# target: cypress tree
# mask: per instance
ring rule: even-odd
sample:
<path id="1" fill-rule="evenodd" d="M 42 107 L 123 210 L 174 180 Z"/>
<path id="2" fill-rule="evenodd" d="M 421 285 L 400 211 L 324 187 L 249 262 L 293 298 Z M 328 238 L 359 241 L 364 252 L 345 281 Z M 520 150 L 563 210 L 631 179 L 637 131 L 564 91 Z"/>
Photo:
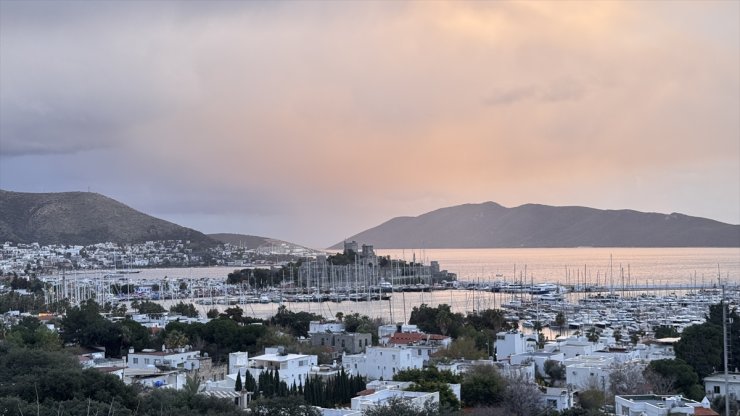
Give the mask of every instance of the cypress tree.
<path id="1" fill-rule="evenodd" d="M 248 370 L 245 374 L 244 389 L 247 391 L 252 392 L 256 392 L 257 388 L 257 384 L 256 381 L 249 371 Z"/>
<path id="2" fill-rule="evenodd" d="M 242 382 L 240 374 L 240 369 L 237 374 L 237 376 L 235 384 L 235 391 L 239 392 L 242 391 L 243 385 L 242 387 Z"/>
<path id="3" fill-rule="evenodd" d="M 281 390 L 280 382 L 279 369 L 275 369 L 274 373 L 273 374 L 273 390 L 275 394 L 279 396 L 280 394 L 280 388 Z"/>

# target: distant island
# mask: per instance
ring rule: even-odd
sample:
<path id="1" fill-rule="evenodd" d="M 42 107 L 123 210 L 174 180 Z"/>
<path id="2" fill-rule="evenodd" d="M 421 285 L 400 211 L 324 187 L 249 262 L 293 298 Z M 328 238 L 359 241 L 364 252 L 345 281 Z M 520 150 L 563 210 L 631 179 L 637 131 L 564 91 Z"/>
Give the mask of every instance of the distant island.
<path id="1" fill-rule="evenodd" d="M 351 236 L 348 240 L 364 241 L 378 248 L 538 248 L 597 247 L 740 247 L 740 225 L 732 225 L 708 219 L 675 213 L 667 214 L 638 212 L 633 210 L 604 210 L 574 206 L 559 207 L 534 204 L 528 204 L 509 209 L 492 201 L 478 204 L 467 204 L 439 209 L 414 217 L 397 217 L 375 227 Z M 338 249 L 342 247 L 342 241 L 329 248 Z"/>

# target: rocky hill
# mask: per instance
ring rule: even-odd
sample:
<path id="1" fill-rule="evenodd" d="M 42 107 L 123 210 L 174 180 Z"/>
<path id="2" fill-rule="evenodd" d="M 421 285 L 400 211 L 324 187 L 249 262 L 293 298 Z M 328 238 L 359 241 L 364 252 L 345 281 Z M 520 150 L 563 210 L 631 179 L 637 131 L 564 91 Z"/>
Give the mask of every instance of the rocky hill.
<path id="1" fill-rule="evenodd" d="M 630 210 L 604 210 L 582 207 L 562 207 L 528 204 L 513 208 L 507 208 L 493 202 L 469 204 L 439 209 L 416 217 L 398 217 L 353 236 L 348 239 L 373 245 L 377 248 L 503 248 L 538 247 L 740 247 L 740 225 L 731 225 L 708 219 L 678 214 L 647 213 Z M 331 248 L 341 249 L 341 242 Z"/>
<path id="2" fill-rule="evenodd" d="M 43 244 L 92 244 L 102 242 L 133 243 L 158 240 L 190 240 L 193 245 L 202 247 L 215 246 L 217 242 L 200 232 L 160 219 L 142 213 L 117 201 L 97 193 L 81 192 L 46 193 L 25 193 L 0 190 L 0 242 L 9 241 L 20 243 L 37 242 Z"/>

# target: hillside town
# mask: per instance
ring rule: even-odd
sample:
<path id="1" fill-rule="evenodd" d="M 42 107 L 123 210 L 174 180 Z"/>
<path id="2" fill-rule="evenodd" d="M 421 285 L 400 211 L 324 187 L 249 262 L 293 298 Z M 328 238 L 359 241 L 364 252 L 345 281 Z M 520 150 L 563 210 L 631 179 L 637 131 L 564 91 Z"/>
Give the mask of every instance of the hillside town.
<path id="1" fill-rule="evenodd" d="M 246 267 L 252 265 L 270 266 L 308 256 L 316 256 L 317 251 L 288 243 L 267 244 L 252 248 L 225 243 L 213 248 L 202 250 L 194 250 L 188 240 L 168 240 L 129 244 L 122 244 L 107 242 L 84 246 L 80 245 L 47 245 L 4 242 L 0 250 L 0 274 L 27 274 L 42 275 L 55 273 L 64 270 L 77 270 L 134 271 L 145 268 L 220 266 Z"/>
<path id="2" fill-rule="evenodd" d="M 716 346 L 707 347 L 707 339 L 716 339 L 717 321 L 723 310 L 740 324 L 740 316 L 721 302 L 709 308 L 705 321 L 681 326 L 659 325 L 647 331 L 627 332 L 626 324 L 618 322 L 587 326 L 553 338 L 545 336 L 539 323 L 529 330 L 506 318 L 509 312 L 496 309 L 470 312 L 466 315 L 451 312 L 448 304 L 414 306 L 409 322 L 389 322 L 356 314 L 329 319 L 307 312 L 293 312 L 282 305 L 275 316 L 265 321 L 250 317 L 237 305 L 221 311 L 212 309 L 203 317 L 193 305 L 182 301 L 168 309 L 148 299 L 124 304 L 97 304 L 92 298 L 73 306 L 67 302 L 60 311 L 27 301 L 35 296 L 33 291 L 11 290 L 0 296 L 2 339 L 0 346 L 9 358 L 14 351 L 70 351 L 84 372 L 94 371 L 135 387 L 147 397 L 157 391 L 170 391 L 230 402 L 234 410 L 274 415 L 276 403 L 298 399 L 314 414 L 329 416 L 378 415 L 384 409 L 397 409 L 401 402 L 413 409 L 433 409 L 432 414 L 456 414 L 460 411 L 494 415 L 718 415 L 725 396 L 730 396 L 734 410 L 740 389 L 740 372 L 722 373 Z M 7 385 L 0 384 L 0 391 L 10 394 Z"/>

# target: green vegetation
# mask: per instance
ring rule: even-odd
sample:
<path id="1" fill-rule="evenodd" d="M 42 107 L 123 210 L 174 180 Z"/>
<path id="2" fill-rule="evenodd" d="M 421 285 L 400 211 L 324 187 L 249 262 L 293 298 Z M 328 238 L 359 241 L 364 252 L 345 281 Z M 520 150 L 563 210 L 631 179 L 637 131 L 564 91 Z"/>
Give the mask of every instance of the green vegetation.
<path id="1" fill-rule="evenodd" d="M 679 337 L 680 335 L 677 330 L 677 329 L 672 326 L 664 325 L 660 325 L 653 328 L 654 335 L 656 339 L 664 338 L 668 338 Z"/>
<path id="2" fill-rule="evenodd" d="M 505 399 L 506 382 L 496 369 L 490 366 L 473 366 L 464 376 L 461 385 L 461 394 L 463 403 L 467 406 L 492 406 L 500 403 Z"/>
<path id="3" fill-rule="evenodd" d="M 170 312 L 179 314 L 187 317 L 196 318 L 199 316 L 199 313 L 193 304 L 191 303 L 186 304 L 181 301 L 176 304 L 170 307 Z"/>
<path id="4" fill-rule="evenodd" d="M 325 380 L 319 377 L 313 377 L 308 379 L 303 387 L 303 397 L 307 403 L 317 406 L 332 408 L 341 405 L 349 407 L 351 400 L 357 393 L 366 389 L 366 384 L 364 379 L 359 376 L 349 376 L 342 367 L 338 375 Z"/>
<path id="5" fill-rule="evenodd" d="M 393 397 L 386 404 L 375 406 L 367 410 L 362 414 L 365 416 L 436 416 L 441 414 L 439 407 L 430 401 L 426 402 L 423 406 L 416 406 L 402 399 L 403 398 Z"/>
<path id="6" fill-rule="evenodd" d="M 704 394 L 704 390 L 701 384 L 701 380 L 691 365 L 681 359 L 664 359 L 651 361 L 645 371 L 644 375 L 647 382 L 653 387 L 653 391 L 660 392 L 664 394 L 673 393 L 680 393 L 689 398 L 696 400 L 702 400 Z"/>
<path id="7" fill-rule="evenodd" d="M 322 414 L 319 410 L 308 404 L 302 398 L 295 396 L 288 397 L 278 397 L 266 399 L 261 399 L 253 401 L 250 406 L 250 411 L 251 415 L 260 416 L 272 416 L 276 415 L 293 416 L 319 416 Z"/>
<path id="8" fill-rule="evenodd" d="M 434 366 L 423 369 L 412 369 L 400 371 L 394 375 L 393 381 L 405 381 L 414 382 L 414 385 L 407 390 L 413 391 L 426 392 L 439 392 L 440 400 L 440 408 L 449 411 L 459 410 L 460 406 L 460 402 L 447 384 L 457 384 L 461 382 L 462 377 L 453 374 L 449 371 L 440 371 Z"/>
<path id="9" fill-rule="evenodd" d="M 270 319 L 270 323 L 274 325 L 278 325 L 285 328 L 293 335 L 297 337 L 307 337 L 310 324 L 310 321 L 323 320 L 322 316 L 307 312 L 293 312 L 287 309 L 286 305 L 281 305 L 278 309 L 277 313 Z"/>
<path id="10" fill-rule="evenodd" d="M 241 414 L 230 401 L 192 394 L 186 391 L 156 390 L 140 394 L 137 387 L 124 385 L 117 377 L 102 373 L 94 369 L 82 370 L 75 357 L 67 352 L 25 348 L 10 343 L 0 344 L 0 405 L 4 415 L 38 415 L 42 416 L 65 415 L 102 414 L 154 416 L 165 414 L 191 416 L 199 415 L 232 416 Z"/>
<path id="11" fill-rule="evenodd" d="M 447 335 L 454 339 L 466 338 L 474 341 L 474 349 L 470 348 L 470 344 L 464 341 L 453 349 L 452 354 L 463 354 L 468 358 L 493 356 L 493 344 L 497 332 L 504 331 L 512 328 L 505 322 L 503 310 L 489 309 L 475 313 L 471 313 L 466 316 L 459 313 L 452 313 L 449 305 L 441 304 L 434 308 L 423 304 L 412 309 L 409 323 L 417 325 L 423 332 Z M 446 353 L 440 355 L 445 358 Z M 452 356 L 448 358 L 460 358 Z"/>
<path id="12" fill-rule="evenodd" d="M 345 330 L 348 332 L 370 333 L 372 337 L 372 341 L 373 345 L 377 345 L 379 340 L 378 335 L 378 328 L 382 322 L 378 319 L 372 319 L 365 315 L 361 315 L 357 313 L 346 315 L 347 316 L 342 315 L 342 319 L 345 326 Z"/>
<path id="13" fill-rule="evenodd" d="M 723 306 L 720 304 L 710 305 L 710 312 L 703 324 L 690 326 L 684 330 L 679 341 L 675 345 L 676 358 L 680 359 L 690 364 L 701 379 L 717 371 L 723 371 L 724 367 L 723 361 L 722 310 Z M 732 322 L 728 327 L 728 340 L 730 344 L 729 357 L 729 369 L 740 368 L 740 343 L 737 339 L 737 334 L 740 334 L 740 317 L 735 309 L 730 310 L 726 304 L 727 318 Z"/>

